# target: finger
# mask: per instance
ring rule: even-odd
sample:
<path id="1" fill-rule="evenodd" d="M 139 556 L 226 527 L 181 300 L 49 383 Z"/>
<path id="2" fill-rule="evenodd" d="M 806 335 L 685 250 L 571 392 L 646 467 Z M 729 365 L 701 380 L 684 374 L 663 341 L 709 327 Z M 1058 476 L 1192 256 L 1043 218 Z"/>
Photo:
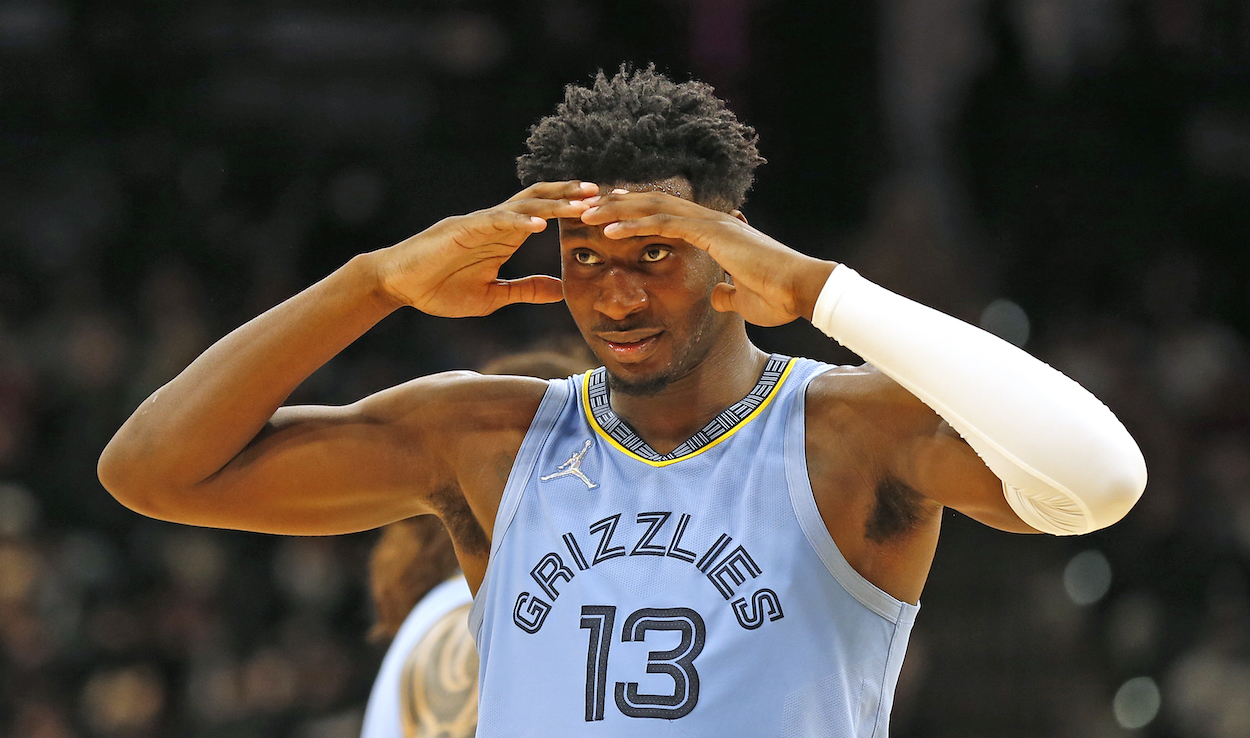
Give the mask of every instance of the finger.
<path id="1" fill-rule="evenodd" d="M 591 206 L 584 200 L 526 198 L 505 203 L 504 207 L 519 213 L 545 219 L 564 218 L 579 218 Z"/>
<path id="2" fill-rule="evenodd" d="M 463 247 L 476 246 L 486 242 L 502 241 L 518 247 L 528 236 L 546 229 L 548 223 L 545 219 L 520 213 L 500 207 L 481 211 L 469 215 L 450 218 L 443 222 L 451 229 L 452 238 Z"/>
<path id="3" fill-rule="evenodd" d="M 515 227 L 510 229 L 506 232 L 496 232 L 495 238 L 500 242 L 514 249 L 520 247 L 531 235 L 544 231 L 548 225 L 544 218 L 530 216 L 524 216 L 516 222 Z"/>
<path id="4" fill-rule="evenodd" d="M 563 200 L 580 200 L 598 194 L 599 189 L 596 183 L 577 180 L 546 182 L 540 182 L 523 189 L 506 202 L 512 202 L 529 199 Z"/>
<path id="5" fill-rule="evenodd" d="M 632 193 L 621 190 L 614 190 L 609 193 L 585 200 L 591 205 L 582 216 L 582 220 L 589 225 L 601 225 L 615 221 L 639 218 L 654 214 L 668 214 L 687 217 L 711 219 L 723 214 L 706 208 L 691 201 L 661 192 Z"/>
<path id="6" fill-rule="evenodd" d="M 639 237 L 653 237 L 682 240 L 706 251 L 711 240 L 707 232 L 712 224 L 704 220 L 681 217 L 663 213 L 633 219 L 615 221 L 604 226 L 603 233 L 607 238 L 616 240 Z"/>
<path id="7" fill-rule="evenodd" d="M 522 230 L 537 232 L 546 228 L 546 219 L 530 215 L 505 206 L 496 206 L 460 216 L 453 216 L 442 221 L 452 226 L 470 228 L 484 233 Z"/>
<path id="8" fill-rule="evenodd" d="M 493 290 L 500 291 L 502 298 L 501 305 L 520 303 L 541 304 L 559 302 L 563 300 L 562 283 L 560 279 L 545 275 L 534 275 L 512 280 L 499 280 L 492 286 Z"/>
<path id="9" fill-rule="evenodd" d="M 734 298 L 738 289 L 733 285 L 725 282 L 715 284 L 711 296 L 711 304 L 713 308 L 719 312 L 736 312 L 734 305 Z"/>

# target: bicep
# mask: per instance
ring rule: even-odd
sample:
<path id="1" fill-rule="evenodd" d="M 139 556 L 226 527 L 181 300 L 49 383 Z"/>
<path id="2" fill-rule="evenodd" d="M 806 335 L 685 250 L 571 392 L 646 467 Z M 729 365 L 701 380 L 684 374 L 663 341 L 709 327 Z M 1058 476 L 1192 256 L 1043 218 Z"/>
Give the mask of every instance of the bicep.
<path id="1" fill-rule="evenodd" d="M 445 391 L 446 379 L 424 378 L 376 394 L 347 406 L 289 406 L 280 408 L 257 436 L 219 471 L 175 495 L 162 495 L 173 508 L 167 516 L 160 510 L 143 512 L 187 524 L 294 535 L 329 535 L 365 530 L 431 510 L 427 503 L 432 493 L 455 481 L 442 452 L 456 427 L 457 401 Z"/>
<path id="2" fill-rule="evenodd" d="M 299 406 L 280 408 L 259 435 L 220 471 L 189 490 L 181 499 L 180 522 L 281 534 L 314 535 L 335 534 L 368 529 L 428 511 L 421 491 L 439 486 L 442 462 L 423 441 L 420 427 L 398 419 L 379 419 L 368 412 L 368 401 L 343 407 Z"/>
<path id="3" fill-rule="evenodd" d="M 1039 532 L 1022 521 L 1009 505 L 1003 492 L 1002 482 L 985 464 L 976 453 L 944 420 L 934 417 L 932 431 L 920 433 L 901 448 L 897 464 L 904 479 L 926 497 L 942 505 L 956 510 L 986 525 L 1003 531 L 1019 533 L 1035 533 Z"/>

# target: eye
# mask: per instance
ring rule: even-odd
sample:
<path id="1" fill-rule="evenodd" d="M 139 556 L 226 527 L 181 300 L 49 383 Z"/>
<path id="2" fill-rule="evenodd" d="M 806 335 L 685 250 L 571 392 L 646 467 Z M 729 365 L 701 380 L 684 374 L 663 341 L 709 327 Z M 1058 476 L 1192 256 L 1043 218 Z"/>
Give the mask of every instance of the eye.
<path id="1" fill-rule="evenodd" d="M 580 250 L 573 253 L 573 257 L 578 264 L 585 265 L 595 265 L 601 263 L 601 259 L 595 253 L 588 251 Z"/>
<path id="2" fill-rule="evenodd" d="M 653 245 L 645 248 L 642 252 L 640 260 L 647 263 L 653 263 L 664 259 L 670 254 L 670 250 L 666 246 Z"/>

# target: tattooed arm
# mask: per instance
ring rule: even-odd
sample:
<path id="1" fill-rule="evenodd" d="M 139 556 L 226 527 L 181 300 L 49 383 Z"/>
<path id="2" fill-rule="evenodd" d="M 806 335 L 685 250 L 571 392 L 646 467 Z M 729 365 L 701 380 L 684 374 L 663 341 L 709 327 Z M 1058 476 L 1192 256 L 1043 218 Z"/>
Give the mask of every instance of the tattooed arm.
<path id="1" fill-rule="evenodd" d="M 405 738 L 424 738 L 438 736 L 454 738 L 473 738 L 477 724 L 478 676 L 478 656 L 467 626 L 467 616 L 471 604 L 466 604 L 441 617 L 419 641 L 404 664 L 401 680 L 401 712 Z"/>

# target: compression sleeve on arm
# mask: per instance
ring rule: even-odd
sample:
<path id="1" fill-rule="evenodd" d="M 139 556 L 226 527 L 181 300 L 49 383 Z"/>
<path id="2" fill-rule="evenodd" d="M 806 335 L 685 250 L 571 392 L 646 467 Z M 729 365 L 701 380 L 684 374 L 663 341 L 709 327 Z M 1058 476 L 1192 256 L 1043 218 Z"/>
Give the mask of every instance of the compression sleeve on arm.
<path id="1" fill-rule="evenodd" d="M 880 287 L 843 264 L 834 268 L 815 305 L 813 324 L 918 397 L 951 425 L 1002 481 L 1007 502 L 1023 521 L 1037 530 L 1058 535 L 1074 535 L 1094 531 L 1120 520 L 1138 500 L 1147 482 L 1143 455 L 1123 425 L 1101 401 L 1068 377 L 1015 346 L 987 332 Z"/>

